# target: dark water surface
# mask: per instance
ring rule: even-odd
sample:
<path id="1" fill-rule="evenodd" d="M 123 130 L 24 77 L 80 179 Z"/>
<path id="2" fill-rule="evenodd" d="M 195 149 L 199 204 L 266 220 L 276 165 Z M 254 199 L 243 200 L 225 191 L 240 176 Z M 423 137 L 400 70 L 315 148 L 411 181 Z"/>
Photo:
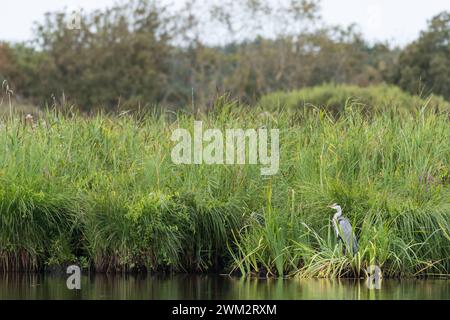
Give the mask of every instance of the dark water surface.
<path id="1" fill-rule="evenodd" d="M 82 275 L 81 290 L 73 291 L 66 288 L 66 275 L 40 275 L 0 274 L 0 299 L 133 299 L 137 300 L 160 299 L 290 299 L 300 300 L 305 299 L 311 300 L 322 299 L 344 299 L 348 300 L 359 299 L 439 299 L 450 300 L 450 280 L 390 280 L 384 279 L 379 290 L 369 289 L 364 280 L 353 280 L 291 279 L 287 280 L 277 279 L 248 279 L 214 275 L 202 276 L 183 275 L 165 276 L 128 276 Z"/>

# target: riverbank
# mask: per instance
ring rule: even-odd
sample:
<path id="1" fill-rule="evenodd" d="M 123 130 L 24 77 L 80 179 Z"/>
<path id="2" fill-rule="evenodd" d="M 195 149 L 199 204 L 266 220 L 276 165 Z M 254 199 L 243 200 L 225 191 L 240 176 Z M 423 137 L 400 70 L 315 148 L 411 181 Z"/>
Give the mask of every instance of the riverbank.
<path id="1" fill-rule="evenodd" d="M 226 103 L 207 115 L 196 116 L 179 114 L 175 120 L 160 116 L 100 116 L 93 117 L 65 116 L 49 113 L 32 122 L 17 117 L 2 123 L 0 133 L 0 268 L 4 271 L 33 271 L 73 263 L 101 272 L 160 271 L 205 272 L 212 270 L 269 276 L 325 277 L 361 277 L 368 266 L 379 265 L 386 277 L 428 276 L 450 274 L 450 195 L 449 180 L 450 156 L 448 115 L 419 110 L 415 113 L 398 115 L 394 112 L 381 112 L 368 116 L 350 106 L 338 117 L 329 116 L 323 111 L 280 111 L 273 113 L 254 107 L 238 107 L 232 103 Z M 280 160 L 278 174 L 271 176 L 261 176 L 259 165 L 176 165 L 171 161 L 172 133 L 177 127 L 193 130 L 194 120 L 202 120 L 204 128 L 263 128 L 280 130 Z M 326 206 L 334 202 L 339 203 L 352 224 L 359 241 L 359 253 L 354 256 L 344 255 L 336 241 L 330 220 L 334 212 Z"/>

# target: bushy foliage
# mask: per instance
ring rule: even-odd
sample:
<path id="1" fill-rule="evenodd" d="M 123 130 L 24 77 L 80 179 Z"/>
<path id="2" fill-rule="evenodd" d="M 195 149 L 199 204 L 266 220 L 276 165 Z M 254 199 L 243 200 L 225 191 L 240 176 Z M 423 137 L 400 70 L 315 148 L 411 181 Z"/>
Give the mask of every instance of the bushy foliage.
<path id="1" fill-rule="evenodd" d="M 427 29 L 421 33 L 420 38 L 407 46 L 401 53 L 397 63 L 395 75 L 393 81 L 403 88 L 413 93 L 424 92 L 426 93 L 431 92 L 444 96 L 446 99 L 450 99 L 450 12 L 442 12 L 430 21 Z"/>
<path id="2" fill-rule="evenodd" d="M 303 111 L 304 109 L 319 108 L 329 111 L 335 114 L 343 113 L 346 105 L 352 105 L 358 107 L 366 112 L 372 113 L 376 111 L 390 111 L 394 110 L 406 113 L 414 113 L 421 108 L 425 108 L 440 111 L 450 111 L 450 103 L 446 101 L 441 97 L 432 95 L 428 97 L 421 97 L 404 92 L 400 88 L 389 85 L 382 85 L 366 87 L 362 87 L 347 85 L 340 85 L 330 84 L 316 87 L 311 87 L 289 92 L 277 92 L 266 95 L 261 98 L 260 104 L 264 109 L 273 110 L 285 108 L 291 111 Z"/>

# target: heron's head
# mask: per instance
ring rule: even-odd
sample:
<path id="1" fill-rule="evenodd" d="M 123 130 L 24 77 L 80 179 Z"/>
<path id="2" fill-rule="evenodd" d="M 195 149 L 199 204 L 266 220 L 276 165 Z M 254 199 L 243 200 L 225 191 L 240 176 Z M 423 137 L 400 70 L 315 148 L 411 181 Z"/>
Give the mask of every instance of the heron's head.
<path id="1" fill-rule="evenodd" d="M 330 206 L 328 207 L 331 208 L 337 211 L 341 211 L 342 210 L 340 206 L 336 203 L 335 203 Z"/>

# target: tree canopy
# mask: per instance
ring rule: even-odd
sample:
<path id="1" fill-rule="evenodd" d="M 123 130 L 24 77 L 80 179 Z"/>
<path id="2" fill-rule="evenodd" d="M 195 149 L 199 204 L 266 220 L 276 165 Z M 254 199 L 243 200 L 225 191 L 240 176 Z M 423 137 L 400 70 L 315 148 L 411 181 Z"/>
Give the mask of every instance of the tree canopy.
<path id="1" fill-rule="evenodd" d="M 415 94 L 425 90 L 450 98 L 450 74 L 449 13 L 444 12 L 432 19 L 428 27 L 417 40 L 404 49 L 393 48 L 387 43 L 368 43 L 355 26 L 327 26 L 321 21 L 318 1 L 298 0 L 280 3 L 266 0 L 250 1 L 246 0 L 228 1 L 207 8 L 195 0 L 188 1 L 179 9 L 149 0 L 134 0 L 128 3 L 89 13 L 82 13 L 80 30 L 66 28 L 70 15 L 66 12 L 48 13 L 43 23 L 37 25 L 33 42 L 13 45 L 5 43 L 0 45 L 0 81 L 6 80 L 18 95 L 39 105 L 52 104 L 62 100 L 67 101 L 85 111 L 101 108 L 107 109 L 143 107 L 154 104 L 181 107 L 192 104 L 192 97 L 201 108 L 208 108 L 216 96 L 226 93 L 242 101 L 251 102 L 272 91 L 291 90 L 327 83 L 367 85 L 391 82 Z M 223 43 L 211 43 L 210 33 L 219 32 Z"/>

